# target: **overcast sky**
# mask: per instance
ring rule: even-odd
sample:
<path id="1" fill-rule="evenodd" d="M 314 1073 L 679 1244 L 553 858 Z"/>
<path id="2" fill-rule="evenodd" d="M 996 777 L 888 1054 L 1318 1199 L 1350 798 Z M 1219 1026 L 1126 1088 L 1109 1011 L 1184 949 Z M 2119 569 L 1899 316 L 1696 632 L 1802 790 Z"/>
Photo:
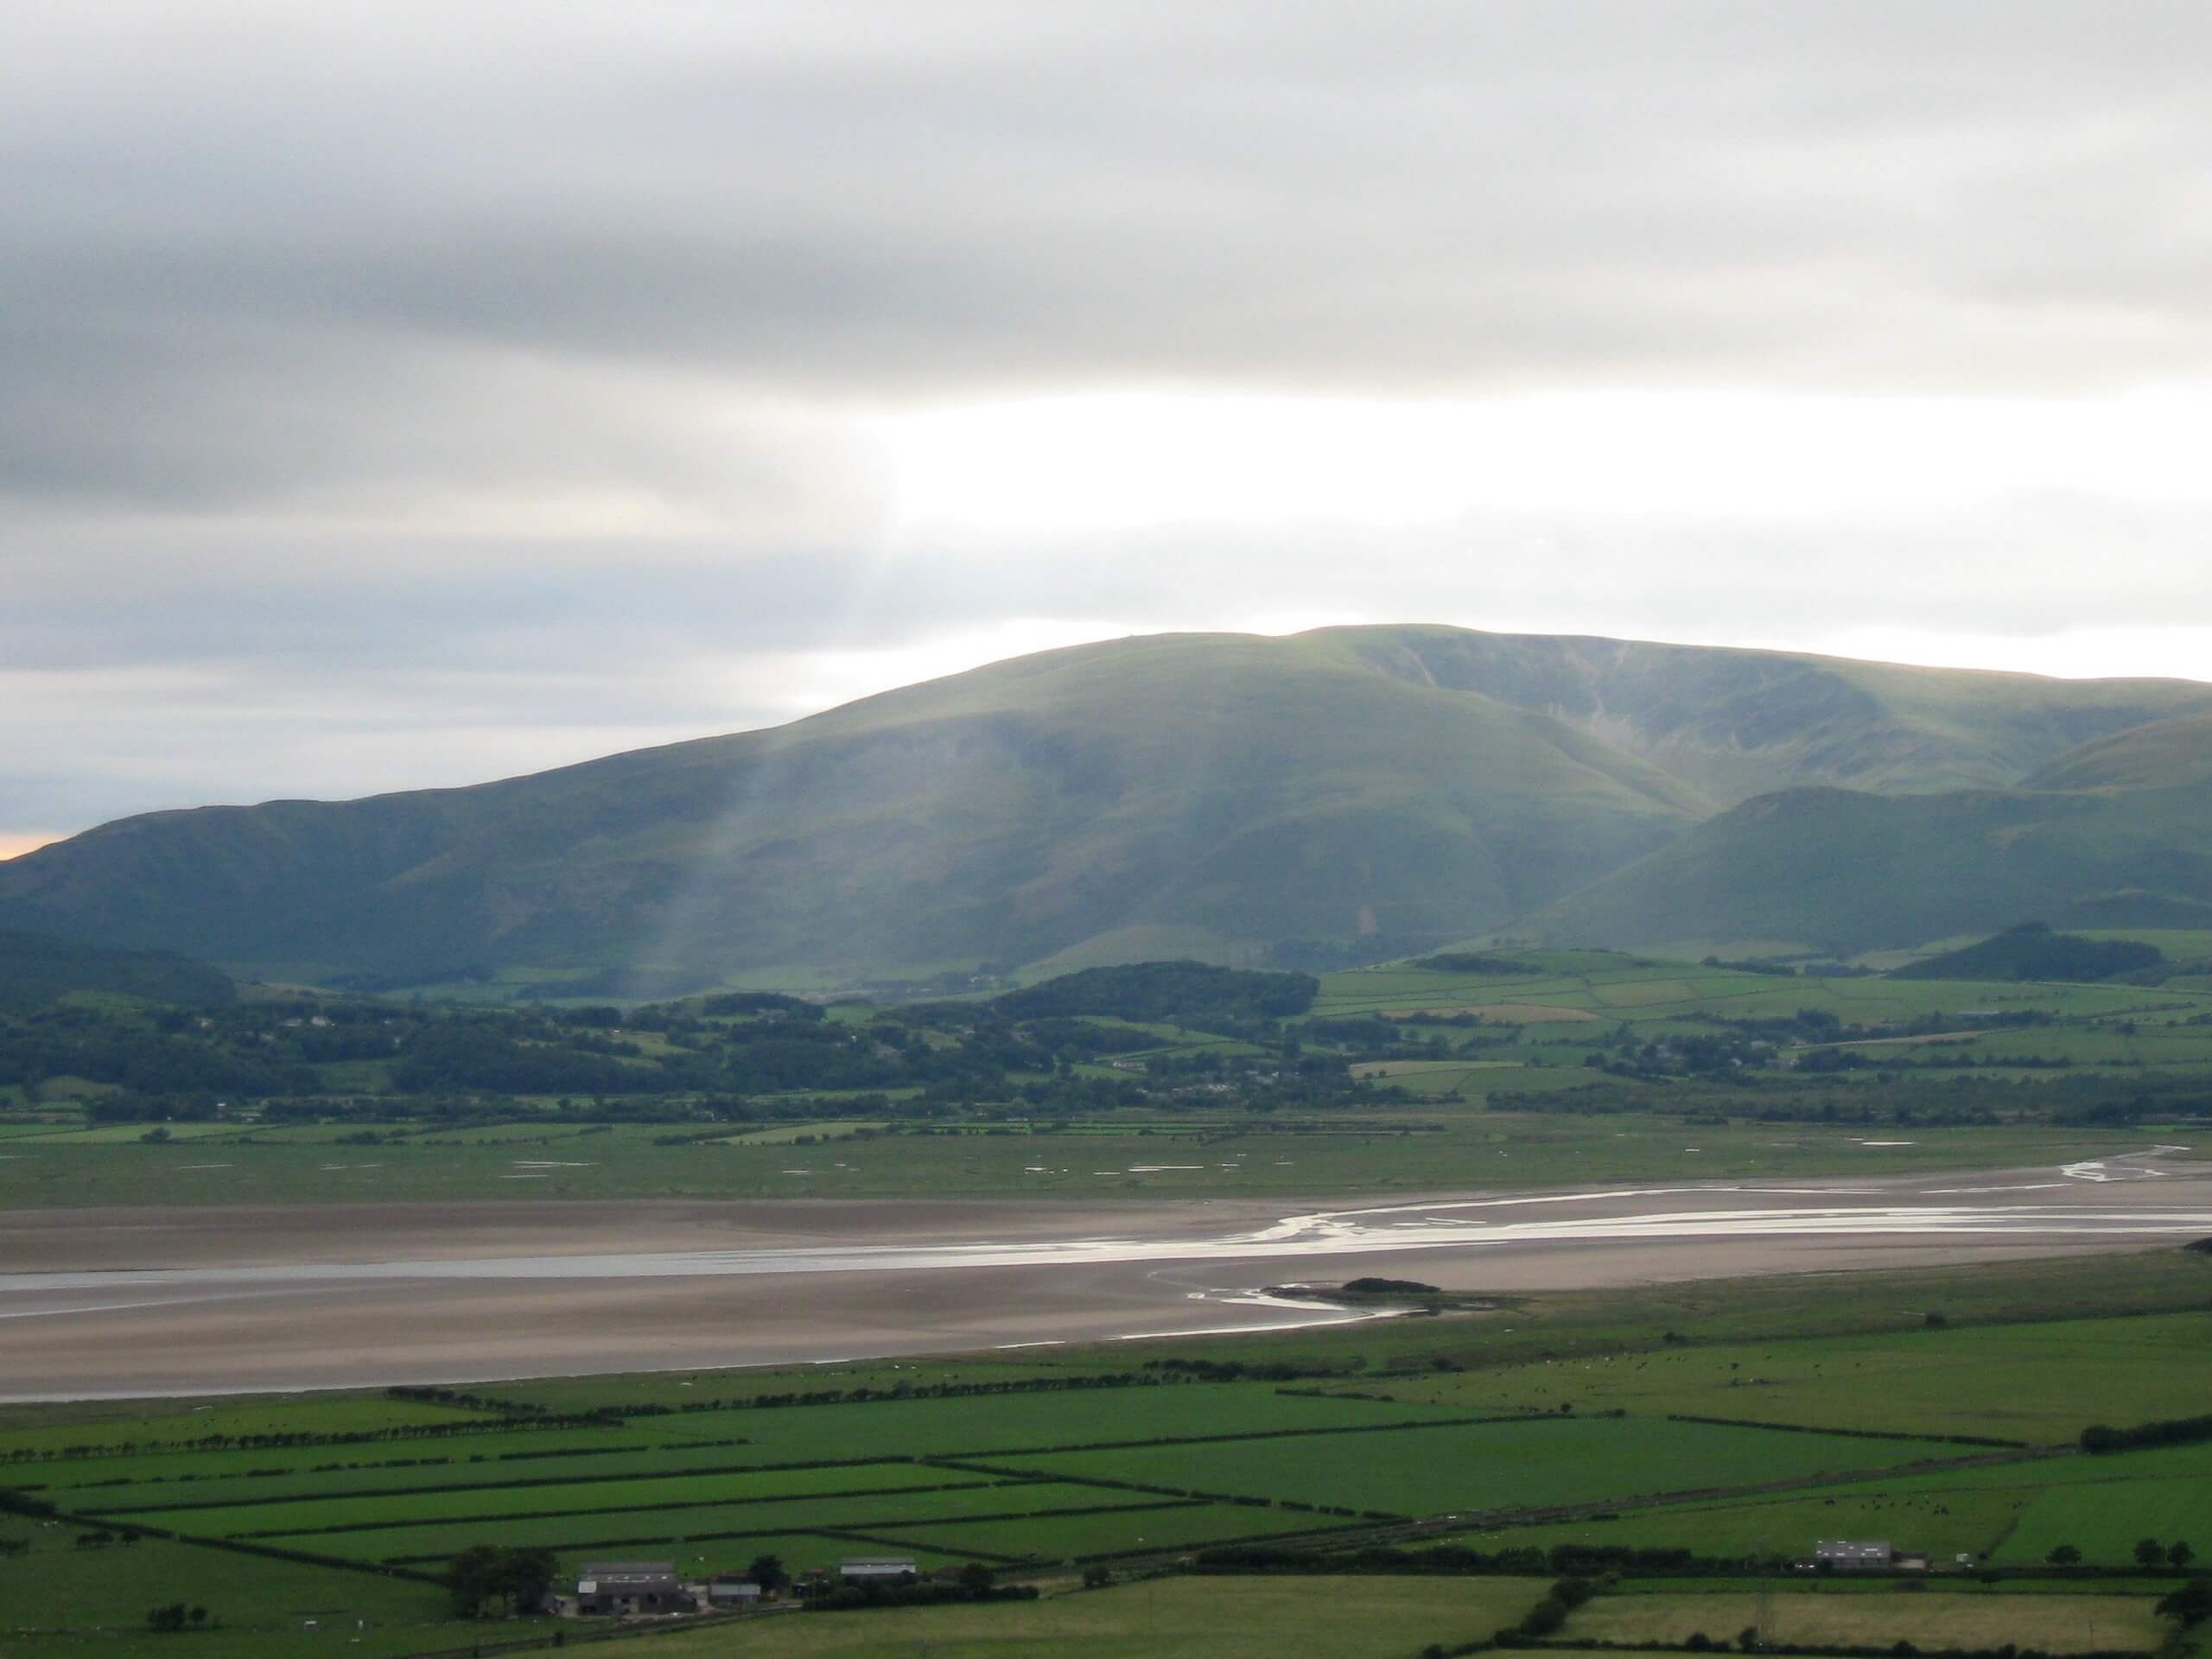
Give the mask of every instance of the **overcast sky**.
<path id="1" fill-rule="evenodd" d="M 2212 9 L 2199 0 L 1287 3 L 931 0 L 470 4 L 16 0 L 0 60 L 0 853 L 151 807 L 474 781 L 646 743 L 776 722 L 859 694 L 1037 647 L 1135 632 L 1402 620 L 1800 648 L 2062 673 L 2212 674 Z"/>

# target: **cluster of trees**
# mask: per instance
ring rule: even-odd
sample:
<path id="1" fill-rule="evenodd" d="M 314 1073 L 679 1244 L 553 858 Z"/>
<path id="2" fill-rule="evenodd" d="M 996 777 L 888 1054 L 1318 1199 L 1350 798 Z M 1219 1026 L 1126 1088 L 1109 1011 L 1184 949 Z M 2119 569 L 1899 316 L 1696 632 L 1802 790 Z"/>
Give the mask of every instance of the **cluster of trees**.
<path id="1" fill-rule="evenodd" d="M 1624 1025 L 1611 1050 L 1594 1050 L 1586 1056 L 1585 1065 L 1613 1076 L 1644 1079 L 1691 1077 L 1715 1080 L 1737 1080 L 1772 1057 L 1770 1046 L 1737 1037 L 1702 1033 L 1678 1034 L 1638 1042 Z"/>
<path id="2" fill-rule="evenodd" d="M 1789 963 L 1764 959 L 1724 959 L 1710 955 L 1701 960 L 1700 965 L 1707 968 L 1773 976 L 1797 976 L 1798 969 Z"/>
<path id="3" fill-rule="evenodd" d="M 158 1449 L 192 1452 L 236 1449 L 289 1449 L 311 1446 L 366 1445 L 417 1440 L 440 1440 L 500 1430 L 605 1427 L 604 1421 L 594 1416 L 549 1413 L 532 1417 L 510 1417 L 492 1424 L 465 1418 L 448 1423 L 394 1424 L 375 1428 L 343 1431 L 266 1431 L 236 1434 L 218 1433 L 174 1440 L 124 1440 L 109 1444 L 18 1445 L 9 1449 L 5 1460 L 15 1464 L 60 1460 L 64 1462 L 109 1455 L 142 1452 Z M 0 1511 L 35 1501 L 26 1495 L 0 1489 Z M 25 1513 L 47 1513 L 45 1510 L 24 1510 Z"/>
<path id="4" fill-rule="evenodd" d="M 222 1095 L 245 1098 L 315 1088 L 315 1073 L 296 1053 L 252 1050 L 176 1034 L 105 1007 L 64 1005 L 0 1015 L 0 1085 L 34 1085 L 51 1077 L 79 1077 L 141 1094 Z M 224 1018 L 226 1011 L 216 1010 L 206 1018 Z"/>
<path id="5" fill-rule="evenodd" d="M 1561 1630 L 1574 1610 L 1587 1603 L 1597 1592 L 1597 1585 L 1586 1579 L 1570 1576 L 1557 1580 L 1545 1597 L 1531 1608 L 1510 1634 L 1522 1637 L 1541 1637 L 1551 1636 Z"/>
<path id="6" fill-rule="evenodd" d="M 2082 1430 L 2079 1443 L 2083 1452 L 2096 1454 L 2190 1443 L 2212 1439 L 2212 1414 L 2183 1419 L 2157 1421 L 2124 1428 L 2096 1424 Z"/>
<path id="7" fill-rule="evenodd" d="M 1181 1381 L 1281 1380 L 1344 1375 L 1344 1368 L 1170 1359 L 1147 1361 L 1141 1371 L 1058 1373 L 1027 1377 L 964 1380 L 922 1384 L 903 1380 L 883 1389 L 868 1385 L 689 1400 L 680 1404 L 613 1401 L 575 1407 L 565 1414 L 503 1421 L 496 1427 L 577 1426 L 604 1427 L 635 1418 L 734 1410 L 992 1396 L 1136 1387 L 1158 1387 Z M 394 1398 L 414 1398 L 425 1391 L 396 1387 L 385 1392 Z M 506 1402 L 491 1401 L 486 1408 L 506 1409 Z M 473 1422 L 461 1427 L 480 1431 L 485 1426 Z M 716 1444 L 747 1444 L 741 1440 Z"/>
<path id="8" fill-rule="evenodd" d="M 1301 1014 L 1310 1009 L 1320 987 L 1312 974 L 1234 969 L 1182 960 L 1090 969 L 1000 995 L 993 1004 L 1001 1014 L 1017 1019 L 1099 1014 L 1138 1021 L 1171 1021 L 1198 1029 L 1217 1030 L 1226 1025 L 1240 1033 L 1254 1025 Z"/>
<path id="9" fill-rule="evenodd" d="M 195 1605 L 188 1606 L 182 1600 L 150 1608 L 146 1614 L 146 1622 L 149 1630 L 159 1633 L 173 1633 L 211 1628 L 215 1623 L 206 1606 Z"/>
<path id="10" fill-rule="evenodd" d="M 539 1547 L 512 1548 L 486 1544 L 467 1548 L 453 1557 L 444 1575 L 455 1618 L 472 1618 L 482 1616 L 487 1607 L 497 1603 L 504 1611 L 517 1613 L 534 1611 L 541 1605 L 554 1580 L 558 1565 L 551 1549 Z"/>
<path id="11" fill-rule="evenodd" d="M 807 1611 L 836 1611 L 941 1605 L 957 1602 L 1034 1600 L 1041 1593 L 1035 1585 L 998 1586 L 989 1567 L 973 1561 L 963 1566 L 953 1581 L 910 1579 L 891 1583 L 867 1582 L 839 1586 L 824 1582 L 817 1587 L 810 1585 L 804 1605 Z"/>
<path id="12" fill-rule="evenodd" d="M 2157 972 L 2166 961 L 2164 952 L 2153 945 L 2123 940 L 2097 940 L 2054 931 L 2047 924 L 2031 921 L 1974 944 L 1893 969 L 1891 977 L 1901 979 L 1954 979 L 1986 982 L 2009 981 L 2085 982 Z"/>
<path id="13" fill-rule="evenodd" d="M 754 1099 L 815 1091 L 873 1094 L 880 1114 L 891 1090 L 918 1091 L 912 1116 L 994 1102 L 1071 1115 L 1109 1109 L 1187 1086 L 1211 1094 L 1218 1082 L 1283 1105 L 1344 1098 L 1355 1092 L 1342 1058 L 1300 1056 L 1280 1020 L 1310 1006 L 1319 982 L 1306 975 L 1251 972 L 1173 962 L 1087 971 L 981 1003 L 912 1004 L 858 1020 L 832 1018 L 821 1004 L 776 993 L 728 993 L 667 1006 L 465 1008 L 301 998 L 194 1008 L 66 1006 L 0 1013 L 0 1086 L 67 1076 L 116 1085 L 97 1109 L 103 1121 L 158 1122 L 214 1118 L 226 1103 L 271 1119 L 484 1116 L 484 1101 L 561 1099 L 573 1116 L 585 1101 L 594 1118 L 745 1120 Z M 1205 1077 L 1080 1077 L 1077 1067 L 1145 1042 L 1125 1029 L 1097 1024 L 1098 1016 L 1194 1024 L 1288 1051 L 1257 1064 L 1208 1062 Z M 332 1089 L 316 1068 L 353 1063 L 346 1088 Z"/>
<path id="14" fill-rule="evenodd" d="M 1584 1580 L 1609 1573 L 1637 1573 L 1656 1575 L 1739 1572 L 1745 1563 L 1740 1559 L 1700 1557 L 1686 1548 L 1662 1547 L 1642 1548 L 1563 1543 L 1548 1548 L 1523 1545 L 1488 1552 L 1451 1544 L 1412 1548 L 1377 1544 L 1344 1553 L 1279 1544 L 1249 1543 L 1213 1546 L 1198 1552 L 1194 1563 L 1200 1571 L 1221 1573 L 1382 1573 L 1395 1575 L 1486 1575 L 1530 1576 L 1550 1573 Z"/>
<path id="15" fill-rule="evenodd" d="M 2149 1536 L 2138 1541 L 2132 1553 L 2136 1566 L 2151 1571 L 2163 1567 L 2183 1571 L 2196 1557 L 2196 1552 L 2186 1541 L 2176 1541 L 2170 1544 Z M 2063 1541 L 2047 1553 L 2045 1561 L 2050 1565 L 2065 1567 L 2082 1565 L 2085 1556 L 2078 1545 Z"/>
<path id="16" fill-rule="evenodd" d="M 756 1557 L 744 1570 L 743 1579 L 759 1585 L 764 1593 L 773 1594 L 788 1586 L 791 1583 L 791 1574 L 779 1557 L 772 1554 L 765 1554 Z"/>
<path id="17" fill-rule="evenodd" d="M 1408 964 L 1414 968 L 1440 972 L 1515 977 L 1539 976 L 1543 971 L 1539 965 L 1510 957 L 1484 953 L 1452 952 L 1431 955 L 1415 959 Z"/>
<path id="18" fill-rule="evenodd" d="M 2212 1116 L 2212 1090 L 2200 1077 L 2131 1078 L 2126 1098 L 2113 1098 L 2108 1092 L 2111 1085 L 2103 1080 L 2084 1077 L 2053 1085 L 2059 1104 L 2052 1116 L 2060 1124 L 2099 1127 L 2132 1126 L 2153 1119 L 2204 1119 Z"/>
<path id="19" fill-rule="evenodd" d="M 2157 1605 L 2156 1611 L 2161 1615 L 2177 1618 L 2184 1630 L 2192 1628 L 2212 1615 L 2212 1580 L 2195 1576 L 2177 1591 L 2162 1599 Z"/>

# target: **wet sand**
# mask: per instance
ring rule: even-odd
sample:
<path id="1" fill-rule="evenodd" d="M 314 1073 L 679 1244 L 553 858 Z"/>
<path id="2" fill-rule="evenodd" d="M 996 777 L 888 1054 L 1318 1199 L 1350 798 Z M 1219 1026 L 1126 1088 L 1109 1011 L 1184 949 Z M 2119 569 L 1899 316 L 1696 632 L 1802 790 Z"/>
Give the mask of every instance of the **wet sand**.
<path id="1" fill-rule="evenodd" d="M 1348 1315 L 1258 1295 L 1265 1284 L 1387 1274 L 1471 1291 L 1566 1288 L 2130 1249 L 2212 1234 L 2212 1170 L 2140 1151 L 2096 1165 L 1853 1183 L 1802 1182 L 1453 1195 L 1327 1209 L 1226 1201 L 1065 1206 L 1039 1202 L 632 1202 L 91 1210 L 0 1214 L 0 1399 L 201 1394 L 817 1361 L 1326 1323 Z"/>

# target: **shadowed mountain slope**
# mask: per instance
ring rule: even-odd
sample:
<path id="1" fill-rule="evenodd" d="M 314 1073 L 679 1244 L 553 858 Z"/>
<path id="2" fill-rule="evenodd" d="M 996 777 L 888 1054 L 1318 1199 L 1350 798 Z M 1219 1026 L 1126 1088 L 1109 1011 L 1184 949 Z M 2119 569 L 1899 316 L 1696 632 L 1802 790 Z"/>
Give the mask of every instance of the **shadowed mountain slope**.
<path id="1" fill-rule="evenodd" d="M 1694 830 L 1681 842 L 1552 906 L 1519 925 L 1556 943 L 1656 944 L 1664 941 L 1748 938 L 1794 940 L 1835 952 L 1908 946 L 2039 917 L 2085 925 L 2173 925 L 2212 903 L 2212 784 L 2171 789 L 2060 792 L 1976 791 L 1889 798 L 1832 789 L 1789 791 L 1751 801 Z"/>
<path id="2" fill-rule="evenodd" d="M 465 966 L 569 974 L 615 968 L 656 991 L 731 981 L 842 981 L 1046 962 L 1056 968 L 1171 955 L 1260 961 L 1288 941 L 1376 956 L 1465 937 L 1542 907 L 1658 849 L 1751 791 L 1841 781 L 1888 792 L 2017 779 L 2083 741 L 2212 703 L 2212 688 L 2177 682 L 2068 683 L 1749 652 L 1402 627 L 1326 630 L 1286 639 L 1206 634 L 1139 638 L 1027 657 L 865 700 L 786 727 L 651 749 L 474 788 L 144 814 L 0 865 L 0 923 L 194 955 L 265 973 L 431 977 Z"/>
<path id="3" fill-rule="evenodd" d="M 865 701 L 778 730 L 683 744 L 470 789 L 149 815 L 111 824 L 0 867 L 0 917 L 134 945 L 184 945 L 222 961 L 312 971 L 429 972 L 456 965 L 640 966 L 677 982 L 742 975 L 854 976 L 1040 958 L 1116 931 L 1142 935 L 1147 955 L 1163 928 L 1211 952 L 1287 939 L 1454 936 L 1529 909 L 1669 840 L 1710 806 L 1661 771 L 1547 716 L 1379 674 L 1325 644 L 1178 636 L 1049 653 Z"/>
<path id="4" fill-rule="evenodd" d="M 149 1001 L 188 1006 L 211 1006 L 235 1001 L 237 988 L 225 975 L 205 964 L 173 953 L 123 951 L 10 930 L 0 930 L 0 1006 L 41 1006 L 78 993 L 121 994 Z"/>

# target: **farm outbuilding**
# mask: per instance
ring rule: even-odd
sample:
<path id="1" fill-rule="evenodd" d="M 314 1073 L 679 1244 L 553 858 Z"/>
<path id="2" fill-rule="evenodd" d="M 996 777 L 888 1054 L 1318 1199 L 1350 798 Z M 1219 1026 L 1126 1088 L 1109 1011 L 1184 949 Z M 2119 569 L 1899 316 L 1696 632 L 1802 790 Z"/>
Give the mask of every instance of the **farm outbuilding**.
<path id="1" fill-rule="evenodd" d="M 1889 1541 L 1821 1540 L 1816 1545 L 1815 1564 L 1838 1571 L 1886 1571 L 1892 1566 L 1895 1553 Z"/>
<path id="2" fill-rule="evenodd" d="M 586 1563 L 579 1574 L 575 1591 L 577 1611 L 582 1614 L 613 1616 L 687 1612 L 694 1610 L 695 1601 L 679 1581 L 671 1561 Z"/>
<path id="3" fill-rule="evenodd" d="M 841 1560 L 838 1571 L 841 1578 L 849 1582 L 879 1582 L 918 1577 L 917 1560 L 911 1557 L 862 1557 Z"/>

